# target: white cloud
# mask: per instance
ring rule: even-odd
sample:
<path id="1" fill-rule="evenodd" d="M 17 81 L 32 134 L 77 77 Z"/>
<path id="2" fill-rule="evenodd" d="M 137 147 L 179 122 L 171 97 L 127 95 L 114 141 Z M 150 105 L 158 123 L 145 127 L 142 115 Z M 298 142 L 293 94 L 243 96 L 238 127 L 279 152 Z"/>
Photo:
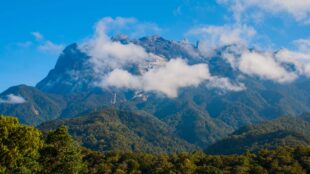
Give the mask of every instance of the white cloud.
<path id="1" fill-rule="evenodd" d="M 43 35 L 39 32 L 31 32 L 32 36 L 37 40 L 39 41 L 44 39 Z"/>
<path id="2" fill-rule="evenodd" d="M 213 50 L 220 47 L 227 45 L 235 44 L 240 45 L 246 45 L 250 42 L 252 38 L 256 33 L 255 29 L 246 25 L 241 25 L 236 24 L 236 25 L 213 26 L 209 26 L 197 27 L 192 29 L 188 31 L 186 35 L 188 36 L 192 36 L 193 35 L 203 39 L 202 41 L 201 39 L 199 46 L 199 50 L 204 54 L 208 55 L 212 54 Z"/>
<path id="3" fill-rule="evenodd" d="M 126 71 L 122 69 L 115 69 L 111 72 L 105 77 L 103 79 L 100 83 L 100 86 L 104 88 L 109 86 L 113 86 L 119 88 L 123 88 L 138 89 L 142 88 L 143 85 L 139 78 L 139 77 L 133 75 L 127 71 Z"/>
<path id="4" fill-rule="evenodd" d="M 236 92 L 246 90 L 246 86 L 242 83 L 235 83 L 231 82 L 228 78 L 218 77 L 212 77 L 208 82 L 207 86 L 211 88 L 215 88 L 220 89 L 227 91 L 234 91 Z"/>
<path id="5" fill-rule="evenodd" d="M 296 50 L 283 49 L 275 53 L 269 50 L 261 52 L 248 50 L 249 45 L 256 47 L 269 47 L 261 43 L 253 43 L 259 39 L 266 40 L 260 35 L 256 35 L 256 30 L 252 27 L 246 24 L 248 19 L 261 21 L 263 16 L 267 11 L 273 13 L 280 13 L 285 12 L 293 16 L 298 21 L 307 22 L 305 21 L 310 21 L 310 1 L 298 0 L 218 0 L 218 2 L 229 6 L 233 12 L 233 24 L 228 24 L 221 26 L 205 26 L 193 28 L 186 33 L 187 36 L 199 36 L 201 40 L 198 48 L 201 54 L 202 55 L 212 57 L 215 50 L 224 46 L 231 45 L 223 54 L 224 58 L 230 63 L 233 68 L 238 70 L 247 75 L 259 77 L 263 79 L 270 80 L 280 83 L 284 83 L 294 81 L 300 75 L 310 76 L 310 40 L 306 39 L 301 39 L 294 42 L 297 48 Z M 288 64 L 293 64 L 296 69 L 292 69 Z"/>
<path id="6" fill-rule="evenodd" d="M 297 39 L 299 40 L 295 40 L 293 43 L 296 45 L 297 49 L 301 51 L 310 53 L 310 39 Z"/>
<path id="7" fill-rule="evenodd" d="M 181 88 L 193 86 L 196 87 L 200 84 L 205 81 L 209 81 L 209 86 L 212 87 L 219 88 L 227 90 L 236 91 L 245 90 L 244 86 L 236 85 L 232 84 L 229 80 L 225 78 L 215 77 L 211 76 L 209 72 L 208 65 L 204 64 L 188 65 L 183 59 L 172 59 L 161 67 L 152 69 L 141 75 L 133 75 L 126 71 L 125 70 L 117 69 L 113 71 L 104 78 L 101 83 L 101 87 L 115 86 L 113 87 L 124 88 L 137 89 L 147 91 L 153 91 L 162 93 L 169 97 L 177 97 L 179 88 Z"/>
<path id="8" fill-rule="evenodd" d="M 45 41 L 45 42 L 38 46 L 38 48 L 40 51 L 54 54 L 58 54 L 57 55 L 61 53 L 64 48 L 64 45 L 58 44 L 56 44 L 50 41 Z"/>
<path id="9" fill-rule="evenodd" d="M 169 97 L 176 97 L 180 88 L 196 86 L 207 80 L 209 82 L 208 87 L 219 88 L 225 90 L 237 91 L 245 89 L 244 87 L 238 84 L 232 84 L 229 80 L 224 78 L 211 76 L 207 64 L 188 65 L 183 59 L 179 58 L 172 59 L 168 61 L 164 58 L 151 53 L 147 53 L 143 47 L 132 43 L 123 44 L 117 41 L 111 40 L 107 33 L 120 27 L 126 28 L 129 25 L 136 22 L 136 20 L 131 18 L 114 18 L 107 17 L 98 22 L 95 27 L 95 34 L 89 39 L 80 44 L 79 43 L 79 48 L 90 56 L 90 62 L 93 66 L 97 76 L 101 81 L 95 84 L 103 88 L 111 87 L 135 89 L 140 90 L 158 92 L 164 94 Z M 124 69 L 130 65 L 137 65 L 139 72 L 137 76 Z"/>
<path id="10" fill-rule="evenodd" d="M 110 17 L 107 17 L 102 19 L 96 24 L 95 28 L 95 32 L 94 36 L 90 39 L 80 44 L 79 45 L 80 49 L 86 53 L 91 56 L 90 62 L 94 65 L 94 68 L 97 73 L 104 73 L 108 70 L 112 69 L 121 68 L 129 64 L 142 64 L 147 61 L 155 61 L 161 58 L 152 54 L 147 53 L 144 48 L 138 45 L 131 43 L 127 44 L 123 44 L 119 42 L 113 41 L 110 38 L 107 34 L 109 30 L 114 29 L 121 27 L 126 27 L 127 24 L 131 24 L 137 21 L 133 18 L 123 18 L 119 17 L 114 19 Z"/>
<path id="11" fill-rule="evenodd" d="M 0 97 L 0 103 L 11 104 L 21 104 L 26 102 L 26 100 L 21 96 L 12 94 L 8 94 L 5 99 L 1 99 Z"/>
<path id="12" fill-rule="evenodd" d="M 57 44 L 49 40 L 45 39 L 43 35 L 39 32 L 31 32 L 31 35 L 35 38 L 36 42 L 26 41 L 28 42 L 18 43 L 18 45 L 24 48 L 26 48 L 32 45 L 36 45 L 35 46 L 39 51 L 47 53 L 55 54 L 57 55 L 61 53 L 64 48 L 64 45 L 62 44 Z"/>
<path id="13" fill-rule="evenodd" d="M 296 69 L 295 71 L 300 75 L 304 75 L 310 77 L 310 40 L 306 39 L 295 40 L 294 42 L 297 48 L 296 50 L 282 49 L 277 52 L 275 56 L 276 58 L 279 62 L 292 64 L 294 65 Z"/>
<path id="14" fill-rule="evenodd" d="M 246 74 L 251 75 L 258 76 L 264 79 L 272 80 L 281 83 L 290 82 L 296 79 L 297 75 L 293 72 L 289 72 L 278 63 L 274 58 L 272 53 L 261 53 L 253 51 L 253 52 L 248 51 L 244 51 L 241 56 L 240 59 L 239 66 L 239 70 Z"/>
<path id="15" fill-rule="evenodd" d="M 96 33 L 102 35 L 106 34 L 109 30 L 119 30 L 120 28 L 123 29 L 129 25 L 129 24 L 133 24 L 137 23 L 137 20 L 134 18 L 130 18 L 116 17 L 115 19 L 111 17 L 105 17 L 100 20 L 99 21 L 95 26 Z"/>
<path id="16" fill-rule="evenodd" d="M 301 21 L 305 22 L 309 20 L 310 16 L 310 1 L 308 0 L 218 0 L 218 2 L 230 6 L 230 7 L 234 13 L 235 19 L 238 21 L 242 20 L 241 19 L 243 14 L 248 11 L 253 11 L 252 7 L 257 7 L 257 8 L 262 10 L 265 12 L 280 13 L 282 12 L 287 13 L 293 16 L 297 21 Z"/>
<path id="17" fill-rule="evenodd" d="M 254 50 L 250 51 L 247 47 L 238 45 L 231 46 L 222 52 L 222 55 L 226 60 L 233 68 L 238 70 L 245 74 L 259 77 L 265 79 L 270 80 L 281 83 L 289 82 L 293 81 L 302 75 L 310 77 L 310 39 L 300 39 L 293 42 L 297 48 L 292 50 L 285 48 L 281 49 L 275 52 L 273 51 L 260 51 Z"/>
<path id="18" fill-rule="evenodd" d="M 130 35 L 132 37 L 141 37 L 141 35 L 152 34 L 159 34 L 162 30 L 157 24 L 148 22 L 140 22 L 135 18 L 116 17 L 116 18 L 109 17 L 105 17 L 100 20 L 99 21 L 95 26 L 96 33 L 109 35 L 107 34 L 113 35 L 121 33 L 126 33 Z"/>

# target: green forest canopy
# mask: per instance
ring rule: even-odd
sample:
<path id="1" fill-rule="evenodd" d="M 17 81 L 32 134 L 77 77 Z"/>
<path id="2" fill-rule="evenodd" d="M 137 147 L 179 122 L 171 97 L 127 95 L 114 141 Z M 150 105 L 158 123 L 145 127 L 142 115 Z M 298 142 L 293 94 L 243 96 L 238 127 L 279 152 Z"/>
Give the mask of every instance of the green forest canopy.
<path id="1" fill-rule="evenodd" d="M 200 151 L 191 153 L 165 154 L 155 154 L 124 152 L 109 152 L 103 153 L 90 150 L 79 146 L 68 133 L 67 127 L 62 126 L 50 132 L 45 136 L 36 128 L 19 124 L 17 118 L 0 116 L 0 173 L 64 173 L 68 174 L 89 173 L 130 173 L 134 174 L 145 173 L 156 173 L 161 174 L 172 173 L 184 173 L 188 174 L 195 173 L 212 173 L 216 174 L 227 173 L 236 173 L 240 174 L 245 173 L 257 174 L 274 173 L 301 174 L 310 172 L 310 147 L 302 146 L 293 148 L 287 147 L 279 147 L 274 150 L 261 150 L 256 154 L 248 152 L 240 155 L 209 155 Z"/>

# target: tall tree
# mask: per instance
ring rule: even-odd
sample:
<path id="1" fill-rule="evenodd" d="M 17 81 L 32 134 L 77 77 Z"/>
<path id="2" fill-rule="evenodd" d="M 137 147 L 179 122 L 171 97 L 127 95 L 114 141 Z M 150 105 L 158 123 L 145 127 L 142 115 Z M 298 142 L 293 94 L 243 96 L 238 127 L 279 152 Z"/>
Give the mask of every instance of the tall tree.
<path id="1" fill-rule="evenodd" d="M 85 172 L 86 166 L 82 160 L 81 150 L 79 146 L 72 138 L 68 133 L 67 127 L 62 126 L 55 130 L 56 131 L 51 131 L 47 136 L 44 148 L 41 151 L 41 157 L 40 161 L 43 167 L 42 173 L 50 174 L 51 173 L 60 174 L 64 173 L 69 174 L 76 174 Z"/>
<path id="2" fill-rule="evenodd" d="M 0 173 L 35 173 L 40 170 L 40 166 L 37 160 L 39 157 L 39 149 L 43 146 L 43 142 L 41 138 L 41 133 L 36 129 L 32 127 L 19 124 L 17 118 L 0 116 Z"/>

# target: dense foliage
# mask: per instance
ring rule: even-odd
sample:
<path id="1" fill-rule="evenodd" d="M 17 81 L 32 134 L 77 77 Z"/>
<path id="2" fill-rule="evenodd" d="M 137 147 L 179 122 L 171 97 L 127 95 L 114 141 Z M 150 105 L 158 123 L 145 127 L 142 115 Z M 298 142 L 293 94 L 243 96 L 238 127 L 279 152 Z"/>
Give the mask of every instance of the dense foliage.
<path id="1" fill-rule="evenodd" d="M 41 173 L 60 174 L 64 173 L 68 174 L 91 173 L 89 174 L 101 173 L 110 174 L 115 173 L 119 174 L 128 173 L 137 174 L 141 173 L 152 174 L 186 174 L 197 173 L 201 174 L 205 173 L 218 174 L 223 174 L 236 173 L 241 174 L 245 173 L 252 174 L 283 174 L 305 174 L 310 172 L 310 147 L 304 146 L 299 146 L 294 148 L 288 147 L 279 147 L 273 150 L 261 150 L 256 153 L 247 152 L 241 155 L 209 155 L 203 152 L 198 151 L 189 153 L 168 154 L 151 154 L 139 152 L 105 152 L 105 153 L 93 151 L 79 146 L 71 137 L 68 133 L 67 128 L 62 126 L 44 136 L 35 128 L 19 124 L 16 118 L 0 116 L 0 173 Z"/>
<path id="2" fill-rule="evenodd" d="M 203 129 L 198 129 L 197 123 L 200 127 L 208 127 L 204 122 L 197 118 L 188 110 L 179 115 L 186 117 L 186 123 L 181 123 L 184 121 L 176 120 L 172 121 L 177 122 L 178 126 L 183 126 L 187 125 L 186 129 L 188 130 L 187 134 L 183 133 L 182 137 L 176 129 L 172 129 L 159 119 L 152 117 L 152 115 L 142 112 L 122 111 L 110 108 L 84 116 L 67 119 L 60 119 L 45 123 L 39 126 L 39 129 L 46 131 L 55 129 L 63 124 L 67 126 L 71 135 L 82 145 L 90 149 L 106 152 L 109 151 L 139 151 L 149 153 L 176 153 L 184 151 L 191 152 L 197 150 L 205 150 L 211 154 L 239 154 L 243 153 L 247 150 L 254 151 L 261 149 L 273 149 L 278 146 L 289 146 L 294 147 L 300 145 L 310 145 L 310 114 L 305 114 L 296 117 L 286 116 L 273 120 L 254 125 L 250 125 L 242 128 L 225 138 L 205 148 L 196 145 L 191 143 L 197 139 L 203 140 L 209 137 L 213 130 L 210 127 L 208 135 Z"/>
<path id="3" fill-rule="evenodd" d="M 61 127 L 53 131 L 49 132 L 46 138 L 43 138 L 40 131 L 33 127 L 21 125 L 16 118 L 0 116 L 0 173 L 9 174 L 13 173 L 22 174 L 44 173 L 48 174 L 53 173 L 57 173 L 76 174 L 86 170 L 86 167 L 83 162 L 80 148 L 68 133 L 67 129 L 65 127 Z"/>
<path id="4" fill-rule="evenodd" d="M 38 162 L 39 155 L 39 151 L 43 146 L 43 142 L 41 139 L 41 132 L 34 128 L 29 126 L 24 126 L 18 123 L 17 118 L 0 116 L 0 173 L 31 173 L 40 170 L 40 166 Z"/>
<path id="5" fill-rule="evenodd" d="M 45 123 L 39 126 L 39 129 L 46 131 L 55 129 L 62 125 L 66 125 L 68 128 L 71 135 L 84 146 L 91 149 L 101 151 L 140 151 L 152 153 L 170 153 L 184 151 L 192 151 L 196 149 L 194 145 L 192 145 L 177 137 L 170 128 L 158 119 L 155 118 L 144 112 L 135 112 L 121 111 L 113 109 L 105 109 L 104 111 L 96 112 L 86 116 L 62 120 L 57 120 Z"/>
<path id="6" fill-rule="evenodd" d="M 41 156 L 39 160 L 43 167 L 40 173 L 47 173 L 45 174 L 54 173 L 78 173 L 86 169 L 82 159 L 81 151 L 79 146 L 71 137 L 68 133 L 67 128 L 62 126 L 54 131 L 49 132 L 45 141 L 45 145 L 40 151 Z"/>
<path id="7" fill-rule="evenodd" d="M 236 131 L 231 135 L 224 139 L 215 143 L 206 150 L 210 153 L 221 154 L 230 154 L 243 153 L 247 150 L 253 151 L 257 151 L 260 149 L 273 149 L 279 146 L 289 146 L 294 147 L 300 145 L 310 145 L 310 114 L 304 114 L 297 117 L 286 116 L 270 121 L 255 125 L 250 125 L 240 129 Z"/>
<path id="8" fill-rule="evenodd" d="M 182 153 L 175 155 L 154 155 L 142 153 L 112 153 L 101 154 L 101 153 L 84 150 L 84 160 L 88 162 L 89 173 L 132 173 L 139 174 L 137 173 L 156 174 L 190 174 L 195 173 L 204 174 L 269 174 L 267 173 L 276 174 L 305 174 L 310 172 L 310 147 L 298 147 L 296 148 L 280 147 L 275 150 L 261 150 L 258 154 L 246 153 L 242 155 L 209 155 L 202 152 L 186 153 Z"/>

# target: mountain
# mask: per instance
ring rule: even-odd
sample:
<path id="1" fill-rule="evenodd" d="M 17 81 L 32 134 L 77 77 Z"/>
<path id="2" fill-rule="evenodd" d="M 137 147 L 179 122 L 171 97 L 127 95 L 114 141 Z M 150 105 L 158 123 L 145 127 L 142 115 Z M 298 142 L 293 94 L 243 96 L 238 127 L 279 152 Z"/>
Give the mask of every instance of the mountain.
<path id="1" fill-rule="evenodd" d="M 93 70 L 88 62 L 88 56 L 84 53 L 79 50 L 77 44 L 72 44 L 65 48 L 63 52 L 59 57 L 54 69 L 49 72 L 46 78 L 45 78 L 36 85 L 37 88 L 45 92 L 63 94 L 70 92 L 83 92 L 87 91 L 92 88 L 92 81 L 94 81 Z"/>
<path id="2" fill-rule="evenodd" d="M 178 41 L 168 40 L 159 36 L 147 36 L 135 40 L 123 35 L 111 37 L 113 41 L 125 44 L 133 43 L 144 48 L 147 53 L 163 57 L 167 61 L 176 57 L 180 57 L 190 65 L 201 63 L 208 64 L 211 75 L 219 77 L 226 77 L 233 82 L 237 82 L 241 79 L 247 89 L 239 91 L 231 91 L 210 87 L 207 82 L 194 87 L 187 87 L 179 89 L 177 98 L 169 98 L 155 92 L 146 92 L 138 90 L 111 87 L 102 89 L 98 85 L 98 75 L 91 62 L 92 58 L 77 44 L 72 44 L 65 48 L 54 67 L 43 80 L 34 87 L 23 87 L 23 93 L 11 91 L 11 88 L 0 95 L 1 99 L 12 93 L 25 98 L 25 103 L 16 105 L 0 103 L 0 114 L 17 116 L 23 123 L 35 125 L 55 119 L 69 119 L 93 113 L 100 110 L 104 107 L 113 107 L 118 110 L 131 112 L 142 111 L 164 124 L 179 138 L 204 150 L 210 145 L 232 133 L 243 126 L 262 122 L 277 118 L 283 115 L 298 115 L 305 112 L 310 112 L 310 94 L 308 90 L 310 86 L 310 79 L 302 77 L 291 83 L 278 83 L 247 75 L 233 68 L 223 55 L 235 46 L 230 45 L 217 49 L 213 57 L 204 57 L 198 50 L 199 44 L 195 45 L 185 41 Z M 129 72 L 136 75 L 145 72 L 138 66 L 126 65 L 125 69 Z"/>
<path id="3" fill-rule="evenodd" d="M 192 151 L 198 148 L 179 138 L 168 125 L 155 117 L 143 111 L 137 111 L 133 112 L 116 110 L 112 108 L 107 108 L 100 111 L 84 116 L 73 118 L 46 122 L 39 126 L 39 129 L 46 131 L 54 129 L 62 125 L 68 126 L 70 134 L 84 146 L 94 150 L 105 151 L 139 151 L 155 153 L 169 153 L 185 151 Z"/>
<path id="4" fill-rule="evenodd" d="M 16 104 L 12 103 L 0 102 L 0 115 L 10 115 L 18 117 L 21 123 L 31 125 L 38 125 L 44 122 L 56 119 L 61 118 L 73 117 L 89 113 L 94 112 L 98 107 L 105 106 L 104 103 L 108 103 L 106 95 L 98 94 L 94 92 L 88 93 L 76 93 L 67 95 L 51 93 L 44 92 L 34 87 L 23 85 L 19 85 L 10 88 L 0 94 L 0 99 L 6 98 L 9 95 L 13 95 L 22 97 L 26 102 Z"/>
<path id="5" fill-rule="evenodd" d="M 47 77 L 40 81 L 36 86 L 39 89 L 45 92 L 62 94 L 69 93 L 74 93 L 87 92 L 95 90 L 96 91 L 101 90 L 94 84 L 97 82 L 98 78 L 90 61 L 91 57 L 86 54 L 79 46 L 80 45 L 74 43 L 66 47 L 63 52 L 60 56 L 54 68 L 48 73 Z M 191 56 L 189 52 L 181 43 L 174 41 L 167 40 L 159 36 L 151 36 L 143 37 L 137 40 L 129 40 L 124 36 L 112 36 L 113 41 L 118 41 L 124 44 L 131 43 L 141 46 L 148 52 L 157 55 L 162 56 L 168 60 L 174 58 L 179 57 L 183 57 L 189 60 L 194 60 L 193 56 Z M 127 67 L 131 72 L 140 71 L 134 69 L 138 67 Z"/>
<path id="6" fill-rule="evenodd" d="M 310 114 L 304 114 L 297 117 L 287 116 L 283 117 L 273 120 L 261 123 L 261 124 L 247 126 L 240 129 L 236 131 L 232 134 L 223 140 L 219 141 L 212 145 L 206 151 L 210 153 L 221 154 L 228 154 L 241 153 L 247 150 L 253 151 L 257 151 L 259 149 L 274 149 L 279 146 L 291 146 L 310 145 Z"/>
<path id="7" fill-rule="evenodd" d="M 134 109 L 138 109 L 145 110 L 154 115 L 163 121 L 175 130 L 178 136 L 190 143 L 198 146 L 201 148 L 205 148 L 209 145 L 220 139 L 224 136 L 234 130 L 231 127 L 222 121 L 216 118 L 213 118 L 200 107 L 191 100 L 185 100 L 183 101 L 162 99 L 161 103 L 151 103 L 151 102 L 140 104 L 142 103 L 136 104 L 140 107 L 133 107 Z"/>
<path id="8" fill-rule="evenodd" d="M 198 105 L 200 110 L 206 114 L 219 119 L 230 125 L 234 129 L 244 125 L 274 118 L 278 116 L 287 114 L 294 115 L 310 111 L 310 95 L 307 91 L 307 86 L 310 86 L 310 81 L 307 79 L 300 79 L 293 83 L 285 84 L 279 84 L 274 82 L 247 76 L 232 68 L 230 64 L 223 57 L 223 55 L 229 47 L 219 48 L 213 58 L 207 58 L 200 55 L 197 47 L 186 42 L 171 41 L 158 36 L 149 36 L 134 40 L 129 40 L 127 36 L 113 36 L 113 41 L 119 41 L 125 44 L 130 43 L 134 43 L 143 47 L 146 51 L 169 59 L 177 57 L 181 57 L 191 64 L 196 63 L 208 63 L 211 74 L 219 76 L 223 76 L 231 78 L 232 80 L 237 79 L 241 74 L 243 77 L 243 83 L 247 86 L 246 90 L 239 92 L 232 92 L 207 88 L 205 83 L 196 88 L 185 88 L 179 92 L 179 96 L 174 100 L 183 102 L 183 104 L 194 102 Z M 54 69 L 49 72 L 48 76 L 38 83 L 36 87 L 41 90 L 48 93 L 65 94 L 83 93 L 87 95 L 91 92 L 101 96 L 102 101 L 99 105 L 106 104 L 110 104 L 116 94 L 116 103 L 123 103 L 135 105 L 140 109 L 149 111 L 148 108 L 141 108 L 142 105 L 149 106 L 148 102 L 157 105 L 151 112 L 156 115 L 157 110 L 161 110 L 161 103 L 171 102 L 170 98 L 162 99 L 156 95 L 139 91 L 111 88 L 101 89 L 96 85 L 97 79 L 96 74 L 90 64 L 90 57 L 80 49 L 77 44 L 72 44 L 66 48 L 60 57 Z M 131 72 L 139 71 L 130 68 Z M 141 100 L 143 98 L 148 100 Z"/>
<path id="9" fill-rule="evenodd" d="M 6 115 L 10 115 L 18 117 L 21 122 L 32 125 L 36 125 L 45 121 L 54 119 L 58 118 L 66 104 L 63 100 L 61 96 L 51 94 L 47 94 L 41 91 L 36 88 L 24 85 L 18 85 L 20 86 L 15 86 L 8 89 L 0 94 L 0 98 L 4 98 L 8 95 L 22 96 L 26 102 L 18 104 L 4 103 L 0 103 L 0 114 Z"/>

